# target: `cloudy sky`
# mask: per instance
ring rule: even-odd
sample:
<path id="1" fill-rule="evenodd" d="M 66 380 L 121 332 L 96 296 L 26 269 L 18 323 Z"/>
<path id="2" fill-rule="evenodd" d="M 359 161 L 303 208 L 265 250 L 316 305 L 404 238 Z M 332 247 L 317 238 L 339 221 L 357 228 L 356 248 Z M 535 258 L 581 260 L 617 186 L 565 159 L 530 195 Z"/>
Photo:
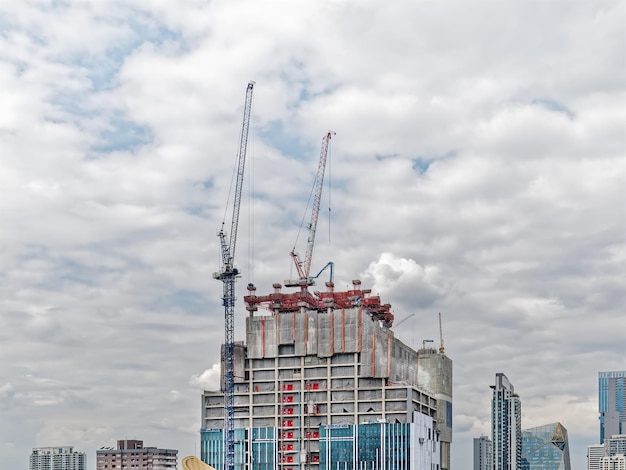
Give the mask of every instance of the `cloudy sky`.
<path id="1" fill-rule="evenodd" d="M 496 372 L 505 372 L 523 399 L 523 428 L 561 421 L 569 431 L 574 470 L 586 468 L 586 445 L 598 442 L 597 371 L 626 369 L 625 327 L 626 197 L 626 2 L 414 1 L 90 0 L 2 0 L 0 10 L 0 470 L 26 469 L 32 446 L 70 445 L 89 453 L 89 468 L 95 468 L 95 449 L 123 438 L 139 438 L 149 445 L 179 449 L 180 457 L 198 452 L 201 388 L 218 386 L 219 343 L 223 340 L 222 285 L 211 278 L 219 266 L 218 230 L 224 217 L 248 79 L 256 82 L 237 257 L 243 275 L 237 286 L 240 300 L 249 281 L 268 294 L 272 283 L 294 276 L 288 253 L 297 241 L 301 252 L 307 237 L 298 234 L 316 170 L 322 136 L 330 129 L 337 133 L 332 141 L 312 272 L 332 259 L 339 289 L 356 277 L 391 305 L 398 320 L 412 314 L 396 335 L 414 347 L 439 336 L 436 312 L 443 312 L 446 353 L 455 361 L 453 469 L 471 470 L 471 439 L 489 432 L 490 388 Z M 236 339 L 243 339 L 243 302 L 238 303 Z"/>

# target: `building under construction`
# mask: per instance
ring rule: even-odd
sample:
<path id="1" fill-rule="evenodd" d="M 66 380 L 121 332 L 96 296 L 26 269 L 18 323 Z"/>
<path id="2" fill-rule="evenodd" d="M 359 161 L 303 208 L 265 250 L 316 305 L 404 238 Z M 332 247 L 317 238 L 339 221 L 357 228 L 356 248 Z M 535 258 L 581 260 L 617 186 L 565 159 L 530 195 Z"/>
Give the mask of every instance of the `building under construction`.
<path id="1" fill-rule="evenodd" d="M 285 287 L 297 287 L 296 292 L 284 293 L 280 284 L 274 284 L 274 293 L 259 296 L 252 284 L 248 285 L 248 295 L 244 298 L 248 315 L 246 321 L 246 342 L 234 342 L 235 280 L 239 274 L 234 261 L 254 81 L 248 82 L 236 168 L 236 179 L 230 237 L 226 234 L 223 221 L 220 232 L 221 268 L 213 277 L 223 282 L 223 303 L 225 310 L 225 342 L 222 348 L 221 391 L 204 391 L 202 402 L 201 458 L 216 469 L 233 470 L 358 470 L 441 470 L 449 468 L 449 446 L 451 439 L 451 361 L 443 355 L 443 338 L 439 354 L 419 353 L 396 338 L 391 329 L 394 318 L 389 304 L 381 304 L 380 298 L 361 288 L 361 281 L 354 281 L 351 291 L 335 292 L 332 277 L 324 292 L 309 292 L 315 278 L 309 276 L 327 154 L 333 131 L 324 136 L 313 193 L 313 203 L 305 258 L 302 262 L 293 248 L 291 253 L 298 273 L 298 280 L 285 282 Z"/>
<path id="2" fill-rule="evenodd" d="M 416 351 L 395 337 L 391 328 L 393 321 L 390 305 L 381 303 L 380 298 L 361 288 L 361 281 L 354 281 L 352 290 L 335 292 L 332 283 L 326 283 L 328 291 L 311 293 L 305 285 L 294 293 L 283 293 L 281 285 L 275 284 L 273 294 L 257 297 L 255 286 L 249 285 L 245 303 L 249 313 L 246 323 L 246 341 L 234 344 L 234 467 L 238 469 L 294 470 L 305 467 L 315 469 L 438 470 L 449 467 L 449 443 L 451 439 L 451 360 L 435 351 Z M 222 391 L 204 391 L 202 404 L 201 458 L 216 468 L 224 468 L 224 395 Z"/>

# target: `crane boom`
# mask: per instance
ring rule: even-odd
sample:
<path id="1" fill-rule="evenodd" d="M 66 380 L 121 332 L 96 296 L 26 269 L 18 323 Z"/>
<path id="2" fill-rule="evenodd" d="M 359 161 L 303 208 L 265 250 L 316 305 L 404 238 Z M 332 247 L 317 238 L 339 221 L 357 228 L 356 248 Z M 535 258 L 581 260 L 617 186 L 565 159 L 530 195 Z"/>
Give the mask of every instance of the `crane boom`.
<path id="1" fill-rule="evenodd" d="M 234 317 L 235 295 L 235 282 L 239 272 L 234 265 L 234 259 L 245 164 L 254 81 L 250 81 L 247 86 L 239 149 L 237 157 L 237 169 L 230 237 L 229 239 L 224 230 L 224 221 L 218 234 L 221 248 L 221 271 L 213 274 L 213 278 L 223 281 L 223 295 L 222 299 L 225 310 L 225 341 L 223 349 L 224 378 L 223 382 L 224 402 L 224 470 L 234 470 Z"/>
<path id="2" fill-rule="evenodd" d="M 307 284 L 311 284 L 310 273 L 310 268 L 315 240 L 316 228 L 319 214 L 325 169 L 329 145 L 331 136 L 336 134 L 329 130 L 322 140 L 322 144 L 316 177 L 314 182 L 313 203 L 307 243 L 307 249 L 304 262 L 301 261 L 294 248 L 290 254 L 294 260 L 299 277 L 301 282 L 305 280 Z"/>
<path id="3" fill-rule="evenodd" d="M 393 326 L 396 328 L 403 323 L 415 315 L 415 313 L 411 313 L 403 318 Z"/>

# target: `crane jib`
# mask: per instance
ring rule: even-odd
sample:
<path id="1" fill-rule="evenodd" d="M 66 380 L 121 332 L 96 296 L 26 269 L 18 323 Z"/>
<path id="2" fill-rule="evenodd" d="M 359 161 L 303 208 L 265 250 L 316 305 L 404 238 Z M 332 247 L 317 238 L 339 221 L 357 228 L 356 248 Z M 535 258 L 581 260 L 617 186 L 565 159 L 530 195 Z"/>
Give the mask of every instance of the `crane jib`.
<path id="1" fill-rule="evenodd" d="M 309 283 L 310 279 L 310 269 L 315 240 L 316 230 L 319 214 L 324 177 L 329 145 L 331 138 L 335 133 L 329 130 L 323 137 L 317 172 L 314 182 L 313 197 L 313 205 L 311 215 L 311 220 L 308 226 L 307 248 L 304 261 L 301 261 L 295 249 L 290 253 L 293 259 L 301 282 Z"/>

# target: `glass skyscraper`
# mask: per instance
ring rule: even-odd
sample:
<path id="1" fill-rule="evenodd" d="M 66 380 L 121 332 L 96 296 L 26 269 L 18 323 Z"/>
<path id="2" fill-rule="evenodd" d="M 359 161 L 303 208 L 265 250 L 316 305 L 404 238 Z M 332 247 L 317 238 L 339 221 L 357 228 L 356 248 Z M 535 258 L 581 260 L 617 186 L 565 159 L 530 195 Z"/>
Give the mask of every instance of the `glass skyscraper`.
<path id="1" fill-rule="evenodd" d="M 514 392 L 514 388 L 504 373 L 496 373 L 496 384 L 490 387 L 493 389 L 492 404 L 492 422 L 493 460 L 494 470 L 520 470 L 522 453 L 521 412 L 521 402 L 519 396 Z"/>
<path id="2" fill-rule="evenodd" d="M 610 371 L 608 372 L 599 372 L 599 402 L 600 438 L 600 442 L 603 443 L 605 438 L 626 433 L 626 371 Z"/>
<path id="3" fill-rule="evenodd" d="M 528 429 L 522 431 L 522 470 L 571 470 L 568 439 L 567 431 L 563 425 L 559 423 L 553 423 L 546 425 Z"/>

